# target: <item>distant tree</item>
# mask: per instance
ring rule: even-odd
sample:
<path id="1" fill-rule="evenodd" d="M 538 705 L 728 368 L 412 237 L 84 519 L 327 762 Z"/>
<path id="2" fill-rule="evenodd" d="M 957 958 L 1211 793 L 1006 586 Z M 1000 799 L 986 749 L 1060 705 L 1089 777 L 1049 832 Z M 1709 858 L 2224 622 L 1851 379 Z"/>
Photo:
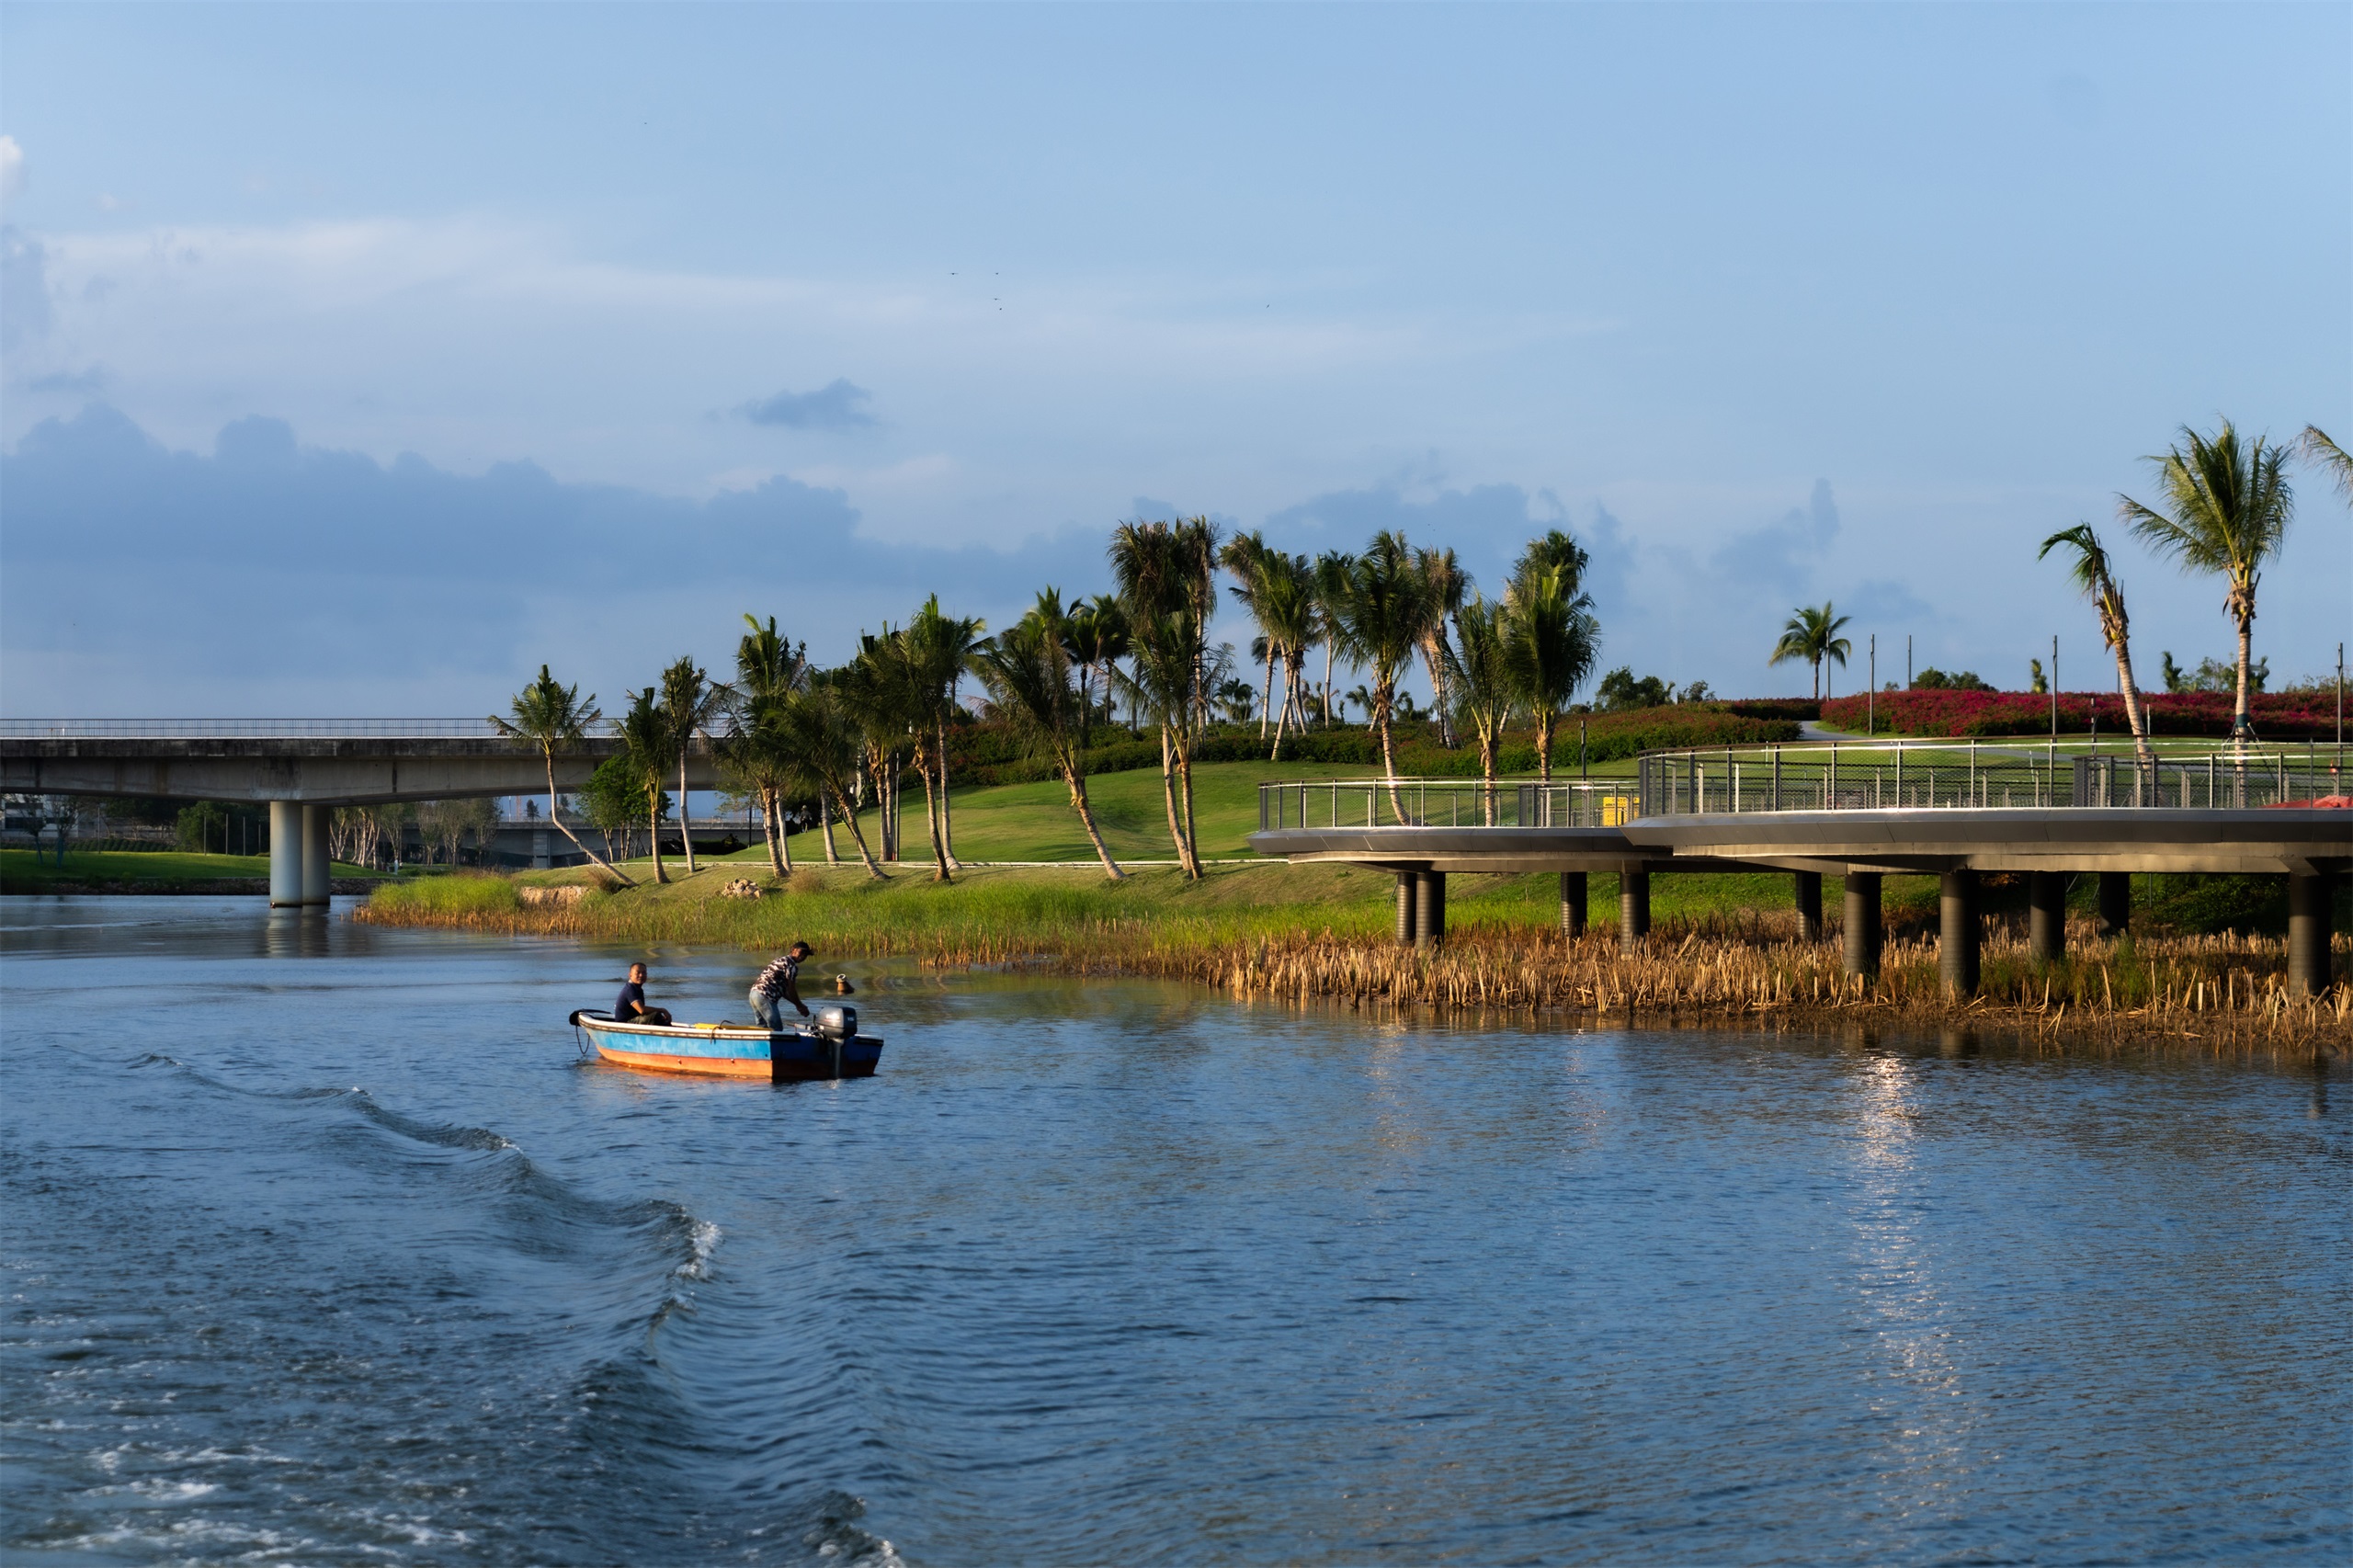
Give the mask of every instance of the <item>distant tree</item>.
<path id="1" fill-rule="evenodd" d="M 540 748 L 546 767 L 550 820 L 592 861 L 624 885 L 633 885 L 631 880 L 593 851 L 563 822 L 558 809 L 552 760 L 557 752 L 571 750 L 585 743 L 587 730 L 603 719 L 593 694 L 584 701 L 577 696 L 577 687 L 567 687 L 552 680 L 548 665 L 543 665 L 539 676 L 513 699 L 508 719 L 492 715 L 489 721 L 501 734 Z"/>
<path id="2" fill-rule="evenodd" d="M 2248 443 L 2227 420 L 2211 438 L 2184 426 L 2181 444 L 2148 460 L 2156 469 L 2165 511 L 2120 494 L 2118 514 L 2155 553 L 2173 558 L 2185 572 L 2219 575 L 2226 581 L 2225 609 L 2236 625 L 2238 643 L 2234 736 L 2243 741 L 2255 737 L 2251 715 L 2252 631 L 2261 567 L 2280 551 L 2293 514 L 2293 498 L 2284 472 L 2288 450 L 2259 437 Z"/>
<path id="3" fill-rule="evenodd" d="M 677 757 L 680 728 L 665 710 L 654 687 L 646 687 L 633 694 L 631 708 L 619 723 L 628 771 L 636 781 L 648 813 L 653 877 L 658 885 L 669 881 L 662 858 L 659 838 L 660 823 L 666 796 L 664 786 Z M 683 796 L 678 804 L 683 826 L 686 805 Z"/>
<path id="4" fill-rule="evenodd" d="M 1672 689 L 1657 676 L 1634 677 L 1630 666 L 1620 666 L 1605 674 L 1597 687 L 1596 699 L 1602 711 L 1624 711 L 1666 705 L 1671 700 Z"/>
<path id="5" fill-rule="evenodd" d="M 1394 733 L 1396 682 L 1405 665 L 1416 653 L 1432 614 L 1427 585 L 1404 539 L 1393 531 L 1380 532 L 1346 573 L 1331 599 L 1334 634 L 1343 653 L 1369 674 L 1365 700 L 1370 724 L 1380 737 L 1384 778 L 1396 778 Z M 1392 807 L 1402 815 L 1402 804 L 1392 788 Z"/>
<path id="6" fill-rule="evenodd" d="M 1965 670 L 1949 674 L 1933 666 L 1927 666 L 1919 670 L 1913 682 L 1913 689 L 1938 690 L 1990 691 L 1995 689 L 1974 672 Z"/>
<path id="7" fill-rule="evenodd" d="M 1558 564 L 1526 574 L 1517 574 L 1507 599 L 1504 647 L 1505 662 L 1515 699 L 1535 720 L 1540 779 L 1551 780 L 1552 744 L 1558 719 L 1573 700 L 1575 689 L 1590 674 L 1598 650 L 1599 631 L 1586 596 L 1570 591 L 1570 572 Z"/>
<path id="8" fill-rule="evenodd" d="M 1055 619 L 1041 597 L 1040 606 L 1027 618 L 973 651 L 969 661 L 1007 723 L 1035 748 L 1049 756 L 1069 791 L 1071 802 L 1109 879 L 1119 881 L 1124 874 L 1109 853 L 1093 813 L 1086 788 L 1084 690 L 1073 680 L 1073 666 Z"/>
<path id="9" fill-rule="evenodd" d="M 1082 745 L 1091 744 L 1091 730 L 1097 701 L 1093 694 L 1099 685 L 1105 708 L 1108 710 L 1112 674 L 1119 661 L 1128 655 L 1130 639 L 1126 620 L 1117 599 L 1110 595 L 1098 595 L 1084 603 L 1074 605 L 1063 622 L 1063 647 L 1078 674 L 1082 710 Z"/>
<path id="10" fill-rule="evenodd" d="M 678 812 L 682 833 L 682 851 L 688 875 L 696 874 L 697 867 L 690 824 L 691 797 L 688 784 L 688 765 L 696 740 L 710 741 L 712 723 L 727 711 L 733 690 L 723 684 L 712 682 L 689 653 L 673 662 L 664 672 L 661 684 L 661 710 L 672 725 L 672 744 L 679 786 Z"/>
<path id="11" fill-rule="evenodd" d="M 1192 748 L 1207 716 L 1212 680 L 1208 634 L 1215 608 L 1215 574 L 1222 544 L 1219 530 L 1204 516 L 1178 522 L 1125 522 L 1114 528 L 1108 552 L 1131 639 L 1131 669 L 1124 685 L 1139 712 L 1148 710 L 1161 730 L 1164 795 L 1177 855 L 1188 881 L 1201 876 L 1195 835 Z"/>
<path id="12" fill-rule="evenodd" d="M 1818 701 L 1822 699 L 1824 665 L 1826 661 L 1844 666 L 1852 647 L 1847 640 L 1837 635 L 1852 618 L 1836 616 L 1832 604 L 1826 602 L 1822 608 L 1800 607 L 1786 624 L 1768 663 L 1772 664 L 1801 661 L 1810 664 L 1813 676 L 1813 698 Z"/>
<path id="13" fill-rule="evenodd" d="M 780 743 L 818 790 L 821 799 L 837 802 L 870 878 L 885 878 L 864 837 L 855 805 L 862 748 L 865 744 L 864 727 L 849 710 L 857 699 L 852 687 L 831 672 L 813 676 L 805 687 L 784 699 L 774 718 Z"/>
<path id="14" fill-rule="evenodd" d="M 2070 564 L 2069 577 L 2081 594 L 2097 607 L 2104 643 L 2116 661 L 2120 692 L 2140 762 L 2145 766 L 2154 762 L 2130 652 L 2128 614 L 2121 588 L 2114 577 L 2111 562 L 2093 528 L 2086 522 L 2052 534 L 2043 541 L 2037 560 L 2046 558 L 2055 550 L 2064 551 Z M 2042 688 L 2037 662 L 2037 689 Z"/>
<path id="15" fill-rule="evenodd" d="M 910 620 L 905 635 L 913 697 L 923 743 L 918 749 L 918 766 L 924 777 L 928 812 L 937 785 L 937 805 L 933 829 L 937 880 L 946 881 L 957 865 L 953 844 L 947 729 L 957 710 L 957 691 L 970 657 L 981 643 L 986 624 L 980 618 L 959 618 L 943 614 L 935 593 Z"/>
<path id="16" fill-rule="evenodd" d="M 1512 672 L 1508 662 L 1509 619 L 1506 607 L 1474 595 L 1454 612 L 1455 635 L 1447 655 L 1456 711 L 1478 746 L 1483 781 L 1483 823 L 1494 826 L 1496 812 L 1495 790 L 1500 745 L 1514 708 Z"/>
<path id="17" fill-rule="evenodd" d="M 1682 703 L 1696 703 L 1709 700 L 1711 697 L 1710 684 L 1703 680 L 1691 682 L 1675 699 Z"/>
<path id="18" fill-rule="evenodd" d="M 1451 548 L 1418 548 L 1415 552 L 1415 568 L 1420 577 L 1426 619 L 1418 642 L 1433 691 L 1433 711 L 1439 727 L 1439 744 L 1450 749 L 1456 744 L 1452 730 L 1452 705 L 1448 685 L 1451 666 L 1448 655 L 1448 619 L 1461 608 L 1472 583 Z"/>
<path id="19" fill-rule="evenodd" d="M 781 704 L 804 685 L 807 673 L 805 643 L 796 646 L 778 631 L 774 616 L 764 625 L 748 613 L 744 619 L 751 630 L 738 641 L 736 678 L 732 689 L 733 720 L 729 735 L 720 745 L 721 760 L 730 778 L 758 802 L 772 873 L 782 879 L 792 870 L 784 800 L 800 780 L 800 769 L 776 731 L 775 719 Z"/>

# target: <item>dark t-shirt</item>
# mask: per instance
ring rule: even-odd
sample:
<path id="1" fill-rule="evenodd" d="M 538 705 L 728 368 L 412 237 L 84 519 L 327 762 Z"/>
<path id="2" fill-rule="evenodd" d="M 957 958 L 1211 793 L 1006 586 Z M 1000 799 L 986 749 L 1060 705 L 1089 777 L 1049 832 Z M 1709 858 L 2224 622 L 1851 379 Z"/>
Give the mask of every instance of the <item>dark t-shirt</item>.
<path id="1" fill-rule="evenodd" d="M 643 985 L 631 980 L 624 983 L 620 990 L 613 1010 L 614 1018 L 620 1021 L 639 1021 L 639 1009 L 644 1005 L 645 995 Z"/>

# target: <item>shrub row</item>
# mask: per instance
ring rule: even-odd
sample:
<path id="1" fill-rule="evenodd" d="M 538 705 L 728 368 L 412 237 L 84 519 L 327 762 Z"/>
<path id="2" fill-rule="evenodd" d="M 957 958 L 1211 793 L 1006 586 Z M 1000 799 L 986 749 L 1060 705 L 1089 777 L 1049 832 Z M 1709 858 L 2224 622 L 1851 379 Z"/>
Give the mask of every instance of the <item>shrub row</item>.
<path id="1" fill-rule="evenodd" d="M 2052 723 L 2050 697 L 2029 693 L 1916 689 L 1877 693 L 1875 707 L 1878 733 L 1938 737 L 2002 736 L 2048 734 Z M 2153 735 L 2221 737 L 2227 736 L 2235 710 L 2230 693 L 2142 693 Z M 2255 695 L 2251 705 L 2256 731 L 2265 740 L 2331 739 L 2336 734 L 2334 699 L 2302 692 Z M 2103 729 L 2120 734 L 2128 729 L 2121 697 L 2112 693 L 2063 693 L 2058 699 L 2061 732 L 2083 733 L 2097 715 Z M 1823 703 L 1823 721 L 1843 730 L 1864 732 L 1873 699 L 1858 694 Z"/>

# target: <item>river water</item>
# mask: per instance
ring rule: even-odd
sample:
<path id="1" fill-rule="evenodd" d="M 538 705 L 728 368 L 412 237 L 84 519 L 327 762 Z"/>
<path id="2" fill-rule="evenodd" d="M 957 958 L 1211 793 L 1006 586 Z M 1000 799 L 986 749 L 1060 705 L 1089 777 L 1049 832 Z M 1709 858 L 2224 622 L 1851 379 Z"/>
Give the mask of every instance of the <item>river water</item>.
<path id="1" fill-rule="evenodd" d="M 867 1028 L 890 1040 L 874 1080 L 779 1087 L 642 1076 L 577 1064 L 565 1011 L 610 1002 L 623 954 L 575 944 L 403 932 L 261 914 L 251 900 L 8 899 L 3 906 L 6 1561 L 394 1563 L 2067 1563 L 2342 1561 L 2348 1551 L 2348 1085 L 2298 1069 L 2012 1056 L 1954 1043 L 1381 1021 L 1133 984 L 921 975 L 856 963 Z M 656 951 L 654 993 L 689 1018 L 742 1015 L 746 954 Z"/>

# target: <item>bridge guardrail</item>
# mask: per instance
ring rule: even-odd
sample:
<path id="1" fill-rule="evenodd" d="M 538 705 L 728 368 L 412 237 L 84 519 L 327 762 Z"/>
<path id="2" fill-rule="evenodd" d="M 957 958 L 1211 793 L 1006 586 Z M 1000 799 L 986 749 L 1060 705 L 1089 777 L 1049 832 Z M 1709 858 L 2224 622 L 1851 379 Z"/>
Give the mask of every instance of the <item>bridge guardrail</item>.
<path id="1" fill-rule="evenodd" d="M 487 719 L 417 718 L 349 719 L 64 719 L 0 718 L 0 739 L 164 739 L 185 740 L 235 739 L 496 739 L 499 733 Z"/>
<path id="2" fill-rule="evenodd" d="M 2173 748 L 2144 763 L 2134 752 L 2064 744 L 1984 745 L 1975 742 L 1860 742 L 1646 752 L 1637 762 L 1640 815 L 1951 808 L 2050 807 L 2259 809 L 2344 794 L 2342 758 L 2334 747 L 2236 748 L 2225 745 L 2193 754 Z"/>
<path id="3" fill-rule="evenodd" d="M 1491 786 L 1476 778 L 1369 778 L 1269 782 L 1259 785 L 1259 829 L 1466 826 L 1604 827 L 1620 825 L 1635 814 L 1636 792 L 1631 780 L 1545 782 L 1524 779 L 1500 779 Z"/>

